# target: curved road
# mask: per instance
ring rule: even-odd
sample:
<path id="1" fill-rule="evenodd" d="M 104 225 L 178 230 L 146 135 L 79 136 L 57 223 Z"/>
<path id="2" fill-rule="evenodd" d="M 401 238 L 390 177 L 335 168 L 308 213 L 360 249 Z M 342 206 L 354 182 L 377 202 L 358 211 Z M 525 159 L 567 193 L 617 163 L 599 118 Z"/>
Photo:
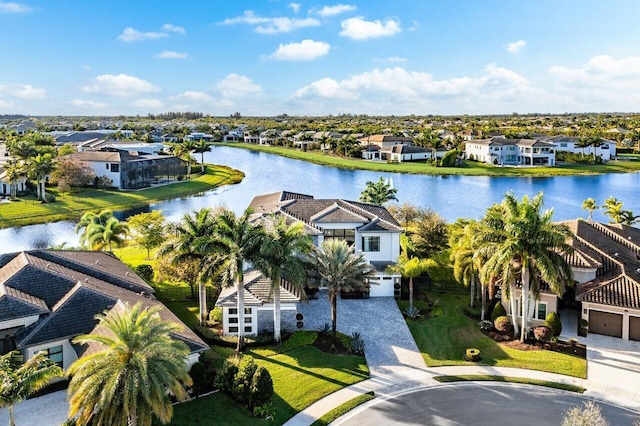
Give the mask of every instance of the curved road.
<path id="1" fill-rule="evenodd" d="M 422 389 L 378 402 L 374 401 L 355 410 L 338 420 L 335 424 L 344 426 L 379 425 L 431 425 L 435 426 L 482 425 L 499 426 L 503 425 L 534 426 L 550 425 L 557 426 L 562 423 L 563 415 L 567 410 L 589 400 L 574 393 L 558 391 L 550 388 L 528 385 L 475 382 L 476 383 L 460 383 Z M 602 402 L 596 402 L 611 425 L 622 426 L 631 425 L 640 418 L 640 413 Z"/>

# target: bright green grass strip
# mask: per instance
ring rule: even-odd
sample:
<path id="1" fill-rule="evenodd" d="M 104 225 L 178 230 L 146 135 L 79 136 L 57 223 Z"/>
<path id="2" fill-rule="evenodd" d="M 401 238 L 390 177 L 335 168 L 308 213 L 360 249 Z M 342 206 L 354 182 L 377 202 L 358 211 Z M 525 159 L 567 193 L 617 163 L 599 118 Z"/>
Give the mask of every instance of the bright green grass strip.
<path id="1" fill-rule="evenodd" d="M 375 398 L 373 391 L 368 393 L 364 394 L 350 400 L 328 412 L 319 419 L 314 422 L 311 426 L 326 426 L 338 418 L 360 405 Z"/>
<path id="2" fill-rule="evenodd" d="M 282 425 L 297 413 L 327 395 L 350 385 L 369 378 L 369 372 L 363 357 L 333 355 L 325 353 L 312 346 L 302 346 L 286 353 L 264 358 L 251 350 L 246 353 L 253 356 L 256 362 L 270 372 L 274 386 L 274 395 L 270 400 L 275 410 L 275 422 L 255 418 L 248 409 L 237 404 L 221 393 L 199 398 L 193 401 L 175 406 L 171 424 L 180 426 L 203 425 Z"/>
<path id="3" fill-rule="evenodd" d="M 190 300 L 176 301 L 172 301 L 164 300 L 163 304 L 172 312 L 187 326 L 192 329 L 193 329 L 198 322 L 199 304 L 198 300 Z"/>
<path id="4" fill-rule="evenodd" d="M 578 386 L 542 380 L 500 376 L 484 375 L 462 375 L 458 376 L 438 376 L 433 378 L 436 380 L 443 383 L 466 381 L 486 381 L 503 382 L 525 384 L 548 387 L 563 390 L 580 393 L 584 393 L 586 389 Z"/>
<path id="5" fill-rule="evenodd" d="M 245 175 L 241 172 L 225 166 L 208 166 L 206 174 L 195 177 L 190 180 L 162 186 L 135 191 L 110 191 L 91 189 L 84 189 L 78 193 L 60 195 L 55 189 L 48 189 L 49 193 L 56 195 L 57 201 L 46 204 L 38 203 L 32 196 L 9 203 L 1 203 L 0 208 L 0 228 L 50 222 L 55 221 L 77 219 L 86 211 L 98 211 L 105 208 L 120 210 L 149 204 L 162 200 L 175 198 L 203 192 L 222 185 L 234 184 L 240 182 Z"/>
<path id="6" fill-rule="evenodd" d="M 636 172 L 640 170 L 640 161 L 612 161 L 602 165 L 578 164 L 567 164 L 550 167 L 503 167 L 470 161 L 466 161 L 467 167 L 436 167 L 424 162 L 416 162 L 394 163 L 374 162 L 358 159 L 339 157 L 315 151 L 301 151 L 296 149 L 276 146 L 269 146 L 240 143 L 215 143 L 220 145 L 243 148 L 257 151 L 270 153 L 290 158 L 333 167 L 348 169 L 433 175 L 497 176 L 518 177 L 541 177 L 575 175 L 590 175 L 594 174 Z"/>
<path id="7" fill-rule="evenodd" d="M 577 377 L 586 378 L 587 361 L 583 358 L 551 351 L 541 350 L 522 351 L 501 345 L 490 338 L 482 334 L 477 323 L 463 315 L 463 309 L 468 303 L 469 298 L 468 294 L 458 293 L 444 294 L 434 293 L 427 293 L 432 300 L 439 299 L 439 305 L 444 311 L 444 315 L 425 321 L 407 322 L 410 330 L 428 366 L 463 365 L 477 365 L 463 360 L 466 348 L 478 348 L 482 359 L 479 364 L 503 367 L 512 367 L 543 371 Z"/>

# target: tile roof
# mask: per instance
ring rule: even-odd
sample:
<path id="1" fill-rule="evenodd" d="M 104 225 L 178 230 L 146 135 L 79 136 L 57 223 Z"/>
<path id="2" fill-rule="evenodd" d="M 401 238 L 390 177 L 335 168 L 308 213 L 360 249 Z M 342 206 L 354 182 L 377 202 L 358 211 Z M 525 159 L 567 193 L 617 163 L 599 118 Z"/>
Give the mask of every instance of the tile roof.
<path id="1" fill-rule="evenodd" d="M 12 288 L 1 285 L 0 288 L 0 321 L 3 321 L 48 313 L 49 311 L 44 301 L 25 293 L 19 291 Z"/>
<path id="2" fill-rule="evenodd" d="M 4 256 L 0 260 L 5 263 L 0 269 L 0 285 L 6 294 L 0 297 L 0 313 L 13 312 L 12 318 L 20 317 L 26 312 L 37 312 L 42 315 L 37 322 L 16 332 L 16 340 L 19 348 L 72 337 L 81 334 L 91 332 L 97 323 L 95 315 L 110 309 L 117 303 L 133 305 L 139 302 L 145 307 L 160 306 L 160 318 L 184 325 L 175 315 L 153 296 L 154 290 L 125 265 L 113 256 L 104 252 L 35 250 L 14 254 L 12 260 L 5 262 L 12 256 Z M 200 351 L 209 348 L 191 329 L 186 327 L 176 336 L 189 343 L 192 350 Z M 2 310 L 16 307 L 20 308 L 13 311 Z M 32 306 L 28 311 L 26 303 Z"/>
<path id="3" fill-rule="evenodd" d="M 245 272 L 244 299 L 245 306 L 260 306 L 264 304 L 272 302 L 271 281 L 258 271 L 253 270 Z M 235 286 L 223 288 L 216 302 L 216 306 L 224 306 L 233 307 L 237 305 L 237 292 Z M 296 290 L 286 281 L 282 279 L 281 286 L 281 303 L 298 303 L 301 298 L 300 293 Z"/>

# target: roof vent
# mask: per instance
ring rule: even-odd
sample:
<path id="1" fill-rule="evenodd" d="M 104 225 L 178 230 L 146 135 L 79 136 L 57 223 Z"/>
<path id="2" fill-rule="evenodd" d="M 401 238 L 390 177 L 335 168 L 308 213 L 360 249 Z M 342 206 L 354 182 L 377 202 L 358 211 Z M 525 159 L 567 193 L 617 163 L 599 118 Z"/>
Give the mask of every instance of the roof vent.
<path id="1" fill-rule="evenodd" d="M 620 255 L 616 252 L 615 254 L 614 252 L 614 256 L 617 257 Z"/>
<path id="2" fill-rule="evenodd" d="M 89 277 L 85 278 L 84 282 L 87 283 L 89 282 L 89 278 L 87 278 Z"/>
<path id="3" fill-rule="evenodd" d="M 52 267 L 51 263 L 47 263 L 46 266 L 47 269 L 52 269 Z"/>

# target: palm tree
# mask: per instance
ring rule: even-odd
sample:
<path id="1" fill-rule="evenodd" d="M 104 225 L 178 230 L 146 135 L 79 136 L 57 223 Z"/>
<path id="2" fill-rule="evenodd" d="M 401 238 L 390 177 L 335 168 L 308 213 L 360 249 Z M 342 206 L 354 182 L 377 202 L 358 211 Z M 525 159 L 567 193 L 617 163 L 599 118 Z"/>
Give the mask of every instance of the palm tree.
<path id="1" fill-rule="evenodd" d="M 260 249 L 263 266 L 259 268 L 271 281 L 271 291 L 273 295 L 274 309 L 274 340 L 279 343 L 281 339 L 281 323 L 280 284 L 283 277 L 303 294 L 302 288 L 306 277 L 305 261 L 300 256 L 311 251 L 312 243 L 310 237 L 306 234 L 302 223 L 298 222 L 288 225 L 284 217 L 271 217 L 264 222 L 264 234 Z"/>
<path id="2" fill-rule="evenodd" d="M 206 300 L 206 285 L 209 280 L 209 276 L 203 272 L 204 265 L 208 264 L 217 253 L 201 251 L 204 245 L 212 235 L 215 225 L 215 218 L 211 210 L 206 207 L 196 212 L 185 214 L 180 222 L 168 226 L 171 236 L 158 250 L 156 257 L 167 261 L 173 265 L 179 265 L 188 262 L 198 262 L 201 266 L 198 278 L 199 298 L 199 313 L 200 323 L 204 325 L 208 316 Z M 194 286 L 190 283 L 193 297 Z"/>
<path id="3" fill-rule="evenodd" d="M 37 189 L 38 199 L 40 199 L 44 202 L 47 203 L 45 185 L 47 176 L 55 169 L 55 164 L 52 155 L 48 153 L 44 154 L 39 154 L 28 163 L 28 166 L 30 171 L 36 179 L 37 183 Z"/>
<path id="4" fill-rule="evenodd" d="M 610 217 L 612 223 L 622 223 L 624 219 L 622 207 L 623 207 L 623 203 L 616 198 L 611 196 L 605 200 L 603 206 L 602 206 L 605 210 L 604 214 Z"/>
<path id="5" fill-rule="evenodd" d="M 186 140 L 179 144 L 174 146 L 173 153 L 175 156 L 183 160 L 187 163 L 187 179 L 191 178 L 190 177 L 191 171 L 191 166 L 193 159 L 190 154 L 196 149 L 196 143 L 191 140 Z"/>
<path id="6" fill-rule="evenodd" d="M 244 262 L 260 264 L 260 244 L 262 240 L 262 228 L 253 224 L 250 219 L 251 210 L 247 209 L 239 218 L 230 210 L 222 209 L 215 218 L 215 225 L 210 239 L 203 240 L 199 247 L 201 252 L 215 254 L 205 266 L 202 271 L 206 276 L 219 278 L 223 286 L 236 285 L 237 293 L 238 333 L 237 352 L 241 351 L 244 345 L 244 315 L 245 311 L 244 304 Z"/>
<path id="7" fill-rule="evenodd" d="M 9 180 L 10 188 L 10 195 L 12 199 L 15 199 L 17 195 L 17 179 L 23 175 L 24 171 L 22 164 L 15 160 L 9 160 L 5 166 L 4 166 L 7 178 Z"/>
<path id="8" fill-rule="evenodd" d="M 201 155 L 201 165 L 204 172 L 204 153 L 213 151 L 211 146 L 208 142 L 203 139 L 202 139 L 195 145 L 194 152 L 202 154 Z"/>
<path id="9" fill-rule="evenodd" d="M 519 273 L 522 286 L 522 296 L 521 311 L 522 317 L 521 340 L 523 341 L 528 330 L 529 308 L 530 301 L 538 299 L 540 289 L 539 285 L 541 280 L 547 283 L 555 294 L 562 295 L 567 287 L 573 285 L 571 268 L 563 257 L 564 253 L 571 251 L 571 246 L 566 242 L 572 235 L 567 226 L 562 224 L 556 224 L 551 221 L 553 213 L 552 209 L 541 211 L 543 204 L 543 194 L 539 193 L 531 200 L 526 196 L 520 201 L 508 192 L 499 208 L 489 209 L 489 214 L 494 216 L 497 211 L 502 214 L 501 224 L 492 217 L 484 222 L 490 223 L 493 221 L 494 226 L 485 226 L 479 238 L 484 244 L 480 253 L 486 256 L 486 263 L 482 266 L 481 277 L 484 282 L 488 282 L 497 277 L 505 284 L 515 283 L 516 273 Z M 510 289 L 510 299 L 514 298 L 513 288 Z"/>
<path id="10" fill-rule="evenodd" d="M 87 230 L 90 225 L 95 224 L 99 224 L 104 226 L 111 217 L 113 217 L 113 212 L 109 209 L 104 209 L 97 213 L 91 212 L 87 212 L 83 214 L 80 220 L 75 227 L 76 234 L 82 230 L 83 232 L 80 238 L 81 241 L 86 240 L 87 236 Z"/>
<path id="11" fill-rule="evenodd" d="M 592 222 L 592 215 L 594 211 L 600 208 L 597 204 L 594 198 L 588 198 L 582 202 L 582 209 L 589 211 L 588 222 Z"/>
<path id="12" fill-rule="evenodd" d="M 324 240 L 321 250 L 315 247 L 311 254 L 311 261 L 314 270 L 320 278 L 320 284 L 327 287 L 331 308 L 332 336 L 335 346 L 336 338 L 337 316 L 337 297 L 340 292 L 357 290 L 366 288 L 368 279 L 374 275 L 374 269 L 366 260 L 363 255 L 354 253 L 354 246 L 349 246 L 346 241 L 335 239 Z"/>
<path id="13" fill-rule="evenodd" d="M 106 332 L 78 336 L 73 342 L 79 344 L 98 343 L 104 350 L 81 358 L 72 364 L 67 373 L 71 378 L 69 385 L 70 418 L 77 416 L 77 424 L 112 425 L 151 425 L 154 414 L 164 425 L 170 421 L 173 413 L 170 395 L 182 401 L 188 396 L 183 386 L 190 386 L 191 380 L 187 371 L 186 357 L 190 349 L 182 342 L 174 339 L 170 336 L 183 328 L 178 324 L 162 320 L 159 314 L 161 308 L 157 306 L 148 308 L 139 303 L 131 307 L 127 306 L 122 310 L 114 309 L 97 317 L 100 329 Z"/>
<path id="14" fill-rule="evenodd" d="M 451 226 L 449 239 L 451 250 L 451 261 L 453 261 L 453 273 L 456 281 L 470 288 L 470 307 L 474 308 L 474 302 L 476 298 L 475 293 L 481 263 L 477 254 L 478 243 L 476 239 L 478 225 L 475 221 L 465 220 L 459 220 Z M 482 319 L 484 319 L 485 302 L 485 293 L 484 286 L 481 284 L 482 314 Z"/>
<path id="15" fill-rule="evenodd" d="M 84 238 L 84 240 L 91 249 L 98 250 L 103 250 L 106 246 L 110 252 L 113 246 L 118 247 L 124 246 L 125 242 L 125 238 L 129 232 L 128 223 L 119 221 L 118 219 L 112 216 L 113 217 L 108 218 L 105 224 L 92 223 L 87 226 Z"/>
<path id="16" fill-rule="evenodd" d="M 600 137 L 596 136 L 592 137 L 587 140 L 587 146 L 589 146 L 593 148 L 593 157 L 594 163 L 596 160 L 596 155 L 597 149 L 605 145 L 605 143 Z"/>
<path id="17" fill-rule="evenodd" d="M 397 200 L 396 194 L 398 189 L 392 187 L 391 183 L 381 177 L 377 182 L 367 181 L 365 189 L 362 192 L 359 198 L 360 201 L 373 204 L 380 205 L 392 200 Z"/>
<path id="18" fill-rule="evenodd" d="M 9 422 L 10 426 L 15 426 L 14 405 L 41 389 L 49 383 L 52 378 L 64 376 L 63 370 L 52 361 L 47 358 L 45 352 L 40 352 L 25 362 L 22 362 L 22 356 L 18 351 L 14 351 L 0 356 L 0 407 L 8 407 L 9 415 Z"/>
<path id="19" fill-rule="evenodd" d="M 423 275 L 430 268 L 435 266 L 435 262 L 430 259 L 422 259 L 414 256 L 409 258 L 405 251 L 398 259 L 397 263 L 388 268 L 389 272 L 401 274 L 404 278 L 409 278 L 409 305 L 412 309 L 414 298 L 414 291 L 413 278 L 417 278 Z"/>

